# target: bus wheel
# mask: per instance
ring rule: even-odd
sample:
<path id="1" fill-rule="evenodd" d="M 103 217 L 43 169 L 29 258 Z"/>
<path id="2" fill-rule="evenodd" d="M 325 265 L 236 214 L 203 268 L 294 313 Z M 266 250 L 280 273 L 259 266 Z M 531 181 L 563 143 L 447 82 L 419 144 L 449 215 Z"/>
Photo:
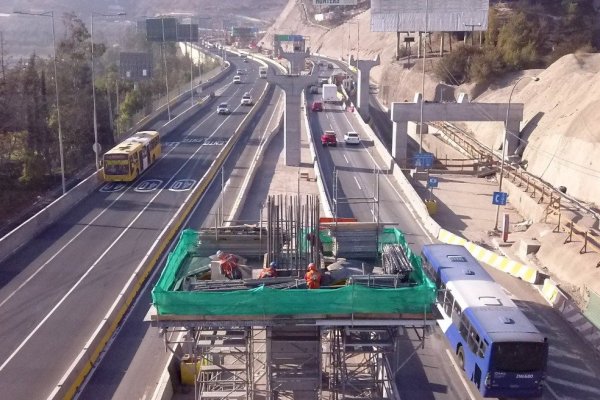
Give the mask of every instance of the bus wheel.
<path id="1" fill-rule="evenodd" d="M 464 359 L 464 351 L 462 346 L 460 347 L 459 347 L 457 352 L 458 362 L 460 367 L 463 371 L 465 370 Z"/>

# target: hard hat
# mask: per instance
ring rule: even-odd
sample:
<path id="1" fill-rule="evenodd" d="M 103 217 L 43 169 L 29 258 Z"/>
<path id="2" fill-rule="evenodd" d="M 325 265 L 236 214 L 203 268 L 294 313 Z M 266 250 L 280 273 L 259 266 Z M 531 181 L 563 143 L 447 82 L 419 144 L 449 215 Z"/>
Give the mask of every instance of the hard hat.
<path id="1" fill-rule="evenodd" d="M 219 257 L 224 254 L 223 253 L 221 250 L 220 251 L 219 249 L 216 253 L 216 256 Z"/>
<path id="2" fill-rule="evenodd" d="M 314 263 L 310 263 L 308 266 L 308 269 L 311 270 L 315 271 L 316 269 L 316 265 Z"/>
<path id="3" fill-rule="evenodd" d="M 270 263 L 270 267 L 277 267 L 277 263 L 274 261 L 273 261 Z"/>

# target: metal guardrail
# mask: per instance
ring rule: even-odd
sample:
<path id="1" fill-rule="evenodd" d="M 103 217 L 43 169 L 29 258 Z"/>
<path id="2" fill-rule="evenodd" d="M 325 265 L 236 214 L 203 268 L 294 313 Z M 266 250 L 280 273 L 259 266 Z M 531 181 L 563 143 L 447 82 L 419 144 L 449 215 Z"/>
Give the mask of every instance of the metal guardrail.
<path id="1" fill-rule="evenodd" d="M 583 244 L 580 253 L 586 253 L 590 251 L 600 253 L 600 233 L 595 229 L 579 224 L 566 214 L 575 207 L 583 214 L 590 215 L 598 221 L 600 216 L 596 212 L 575 199 L 561 192 L 548 183 L 524 170 L 517 165 L 505 164 L 504 177 L 535 199 L 537 199 L 537 204 L 545 204 L 545 218 L 544 222 L 549 223 L 556 222 L 555 232 L 569 232 L 565 244 L 573 241 L 573 235 L 579 237 Z M 485 160 L 490 165 L 499 166 L 501 157 L 459 128 L 448 122 L 431 124 L 440 130 L 446 138 L 476 160 Z"/>

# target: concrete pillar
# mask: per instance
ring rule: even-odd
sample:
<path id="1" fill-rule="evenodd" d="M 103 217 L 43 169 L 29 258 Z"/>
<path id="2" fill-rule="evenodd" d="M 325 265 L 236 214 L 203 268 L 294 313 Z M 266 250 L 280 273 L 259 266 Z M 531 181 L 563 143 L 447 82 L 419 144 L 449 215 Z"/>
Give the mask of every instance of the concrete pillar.
<path id="1" fill-rule="evenodd" d="M 407 154 L 408 132 L 408 121 L 402 121 L 398 122 L 393 122 L 392 143 L 392 156 L 397 163 L 401 167 L 407 167 Z"/>
<path id="2" fill-rule="evenodd" d="M 357 101 L 356 105 L 361 116 L 364 120 L 368 120 L 369 116 L 369 82 L 370 70 L 375 66 L 380 65 L 380 58 L 379 55 L 373 60 L 356 60 L 352 57 L 350 60 L 350 64 L 358 69 L 358 80 Z"/>
<path id="3" fill-rule="evenodd" d="M 506 136 L 507 143 L 506 156 L 509 157 L 515 155 L 519 146 L 520 142 L 519 136 L 520 132 L 520 124 L 521 122 L 519 118 L 510 118 L 506 127 L 508 133 Z"/>
<path id="4" fill-rule="evenodd" d="M 290 74 L 280 75 L 268 75 L 268 81 L 280 87 L 285 93 L 284 124 L 284 158 L 286 166 L 299 166 L 301 161 L 300 143 L 301 133 L 300 113 L 301 101 L 301 93 L 315 78 L 311 76 L 302 76 L 298 74 L 304 67 L 305 58 L 309 55 L 308 51 L 304 52 L 287 53 L 283 51 L 281 45 L 277 43 L 276 48 L 281 56 L 289 61 L 291 65 L 291 69 Z"/>

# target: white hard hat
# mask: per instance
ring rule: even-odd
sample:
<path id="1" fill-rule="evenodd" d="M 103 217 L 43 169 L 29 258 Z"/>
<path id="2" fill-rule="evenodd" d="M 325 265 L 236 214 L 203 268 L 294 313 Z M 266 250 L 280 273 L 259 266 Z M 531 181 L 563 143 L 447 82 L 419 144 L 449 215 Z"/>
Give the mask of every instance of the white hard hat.
<path id="1" fill-rule="evenodd" d="M 224 253 L 220 250 L 217 250 L 216 255 L 218 256 L 220 256 Z"/>

